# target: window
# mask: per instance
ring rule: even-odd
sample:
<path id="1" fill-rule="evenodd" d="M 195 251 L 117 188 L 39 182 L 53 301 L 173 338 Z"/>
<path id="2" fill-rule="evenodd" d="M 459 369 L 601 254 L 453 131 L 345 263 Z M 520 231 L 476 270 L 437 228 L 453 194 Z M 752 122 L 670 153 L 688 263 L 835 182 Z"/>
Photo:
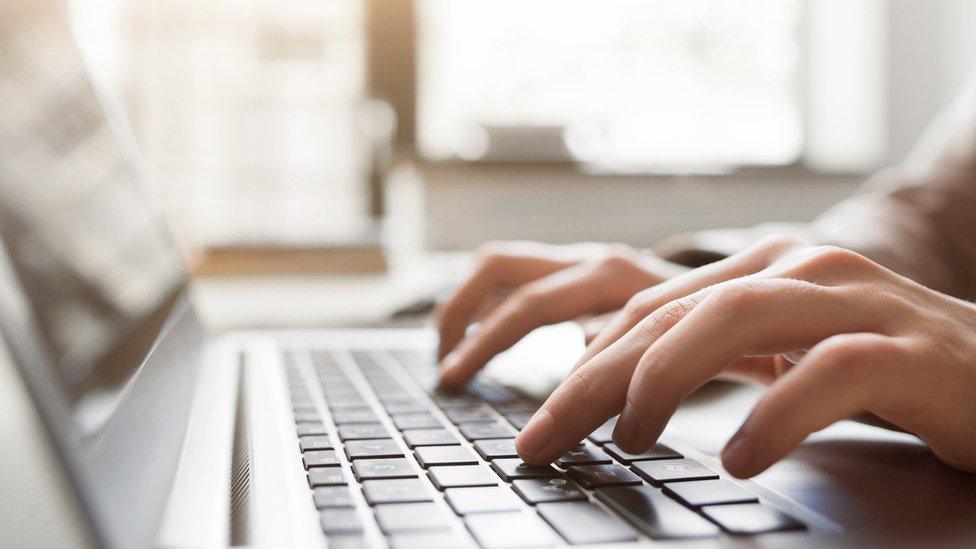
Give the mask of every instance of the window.
<path id="1" fill-rule="evenodd" d="M 780 165 L 796 161 L 802 153 L 804 130 L 799 97 L 800 19 L 802 8 L 800 0 L 532 0 L 418 0 L 420 73 L 419 78 L 418 127 L 420 151 L 434 159 L 580 160 L 617 166 L 674 168 L 750 164 Z"/>

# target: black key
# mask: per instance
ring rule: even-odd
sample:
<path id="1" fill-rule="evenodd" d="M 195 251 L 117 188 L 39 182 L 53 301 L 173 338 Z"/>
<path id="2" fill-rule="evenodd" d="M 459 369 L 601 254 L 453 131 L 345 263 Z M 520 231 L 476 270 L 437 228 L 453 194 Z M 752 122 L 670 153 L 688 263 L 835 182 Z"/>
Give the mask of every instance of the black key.
<path id="1" fill-rule="evenodd" d="M 347 533 L 357 533 L 362 531 L 362 526 L 355 509 L 324 509 L 320 515 L 320 521 L 324 533 L 328 535 Z"/>
<path id="2" fill-rule="evenodd" d="M 437 405 L 443 409 L 463 407 L 469 407 L 481 403 L 481 399 L 472 395 L 460 395 L 438 394 L 431 397 Z"/>
<path id="3" fill-rule="evenodd" d="M 376 507 L 374 513 L 380 529 L 386 534 L 413 531 L 448 529 L 452 523 L 447 514 L 439 507 L 430 501 L 420 503 L 407 503 L 392 505 L 383 505 Z"/>
<path id="4" fill-rule="evenodd" d="M 512 438 L 518 433 L 509 425 L 498 422 L 490 422 L 488 423 L 468 423 L 459 425 L 458 427 L 464 437 L 470 441 L 485 439 Z"/>
<path id="5" fill-rule="evenodd" d="M 316 412 L 294 412 L 294 419 L 295 423 L 321 423 L 321 419 L 320 415 Z"/>
<path id="6" fill-rule="evenodd" d="M 671 483 L 666 485 L 663 490 L 668 494 L 680 499 L 689 505 L 696 506 L 719 504 L 757 502 L 758 498 L 737 484 L 725 479 L 717 479 L 713 480 L 707 480 Z"/>
<path id="7" fill-rule="evenodd" d="M 363 459 L 353 462 L 352 467 L 353 472 L 358 480 L 388 478 L 405 478 L 416 477 L 418 473 L 407 459 L 403 458 L 394 458 L 390 459 Z"/>
<path id="8" fill-rule="evenodd" d="M 323 423 L 300 423 L 295 426 L 298 436 L 319 436 L 329 434 Z"/>
<path id="9" fill-rule="evenodd" d="M 615 444 L 610 443 L 603 448 L 615 458 L 625 464 L 629 464 L 636 461 L 667 459 L 679 459 L 683 457 L 681 454 L 662 444 L 654 444 L 650 449 L 643 453 L 639 454 L 631 454 L 622 450 Z"/>
<path id="10" fill-rule="evenodd" d="M 382 458 L 403 457 L 403 452 L 393 439 L 372 439 L 370 440 L 351 440 L 345 443 L 345 449 L 347 457 L 351 460 L 366 458 Z"/>
<path id="11" fill-rule="evenodd" d="M 324 450 L 333 449 L 333 446 L 328 436 L 304 436 L 299 438 L 299 443 L 301 451 L 312 450 Z"/>
<path id="12" fill-rule="evenodd" d="M 438 490 L 444 490 L 450 488 L 486 486 L 495 486 L 498 482 L 494 475 L 480 465 L 470 465 L 468 466 L 443 466 L 431 467 L 428 471 L 428 476 Z"/>
<path id="13" fill-rule="evenodd" d="M 516 412 L 528 412 L 533 413 L 538 410 L 540 404 L 529 400 L 518 399 L 496 404 L 495 403 L 494 408 L 501 413 Z"/>
<path id="14" fill-rule="evenodd" d="M 804 529 L 804 525 L 791 517 L 775 509 L 755 503 L 708 506 L 702 508 L 702 512 L 731 534 L 744 535 L 764 533 L 789 530 Z"/>
<path id="15" fill-rule="evenodd" d="M 308 470 L 307 476 L 310 487 L 343 485 L 347 483 L 346 475 L 340 467 L 318 467 Z"/>
<path id="16" fill-rule="evenodd" d="M 505 414 L 505 418 L 518 430 L 523 429 L 534 414 L 534 412 L 510 412 Z"/>
<path id="17" fill-rule="evenodd" d="M 444 410 L 445 414 L 451 422 L 457 424 L 475 422 L 489 422 L 493 421 L 497 418 L 488 407 L 484 405 L 479 406 L 451 408 Z"/>
<path id="18" fill-rule="evenodd" d="M 317 450 L 313 451 L 308 451 L 303 453 L 303 462 L 306 469 L 314 467 L 330 467 L 339 465 L 339 460 L 334 450 Z"/>
<path id="19" fill-rule="evenodd" d="M 568 470 L 569 475 L 583 486 L 590 489 L 598 487 L 641 484 L 640 478 L 633 473 L 622 466 L 617 464 L 604 465 L 587 465 L 574 467 Z"/>
<path id="20" fill-rule="evenodd" d="M 524 500 L 528 503 L 534 505 L 538 503 L 566 501 L 579 501 L 588 499 L 578 484 L 570 480 L 562 478 L 550 478 L 548 479 L 533 479 L 517 480 L 512 483 L 513 490 Z"/>
<path id="21" fill-rule="evenodd" d="M 391 414 L 406 413 L 429 412 L 427 405 L 419 401 L 411 399 L 412 400 L 394 401 L 386 402 L 384 405 L 387 412 Z"/>
<path id="22" fill-rule="evenodd" d="M 458 516 L 472 513 L 510 511 L 515 511 L 521 508 L 518 499 L 513 492 L 503 487 L 489 487 L 457 488 L 450 489 L 445 492 L 447 501 Z"/>
<path id="23" fill-rule="evenodd" d="M 332 412 L 333 421 L 338 425 L 349 424 L 353 424 L 374 423 L 378 422 L 378 418 L 372 410 L 365 410 L 354 409 L 350 410 L 336 410 Z"/>
<path id="24" fill-rule="evenodd" d="M 366 500 L 369 505 L 389 503 L 399 503 L 428 501 L 432 500 L 432 494 L 425 482 L 416 478 L 392 479 L 368 480 L 363 483 L 363 493 Z"/>
<path id="25" fill-rule="evenodd" d="M 556 463 L 561 467 L 565 468 L 577 465 L 606 464 L 612 463 L 608 455 L 600 448 L 589 443 L 585 443 L 571 450 L 559 458 Z"/>
<path id="26" fill-rule="evenodd" d="M 619 487 L 597 490 L 596 495 L 600 500 L 648 536 L 655 539 L 702 537 L 716 536 L 718 528 L 699 515 L 666 496 L 658 490 L 648 485 L 637 486 Z"/>
<path id="27" fill-rule="evenodd" d="M 562 474 L 550 465 L 540 466 L 532 466 L 525 464 L 520 458 L 509 458 L 507 459 L 497 459 L 491 462 L 491 467 L 504 481 L 509 482 L 517 479 L 544 478 L 558 477 Z"/>
<path id="28" fill-rule="evenodd" d="M 495 439 L 479 440 L 473 443 L 475 448 L 481 456 L 488 460 L 499 458 L 513 458 L 518 457 L 514 439 Z"/>
<path id="29" fill-rule="evenodd" d="M 427 468 L 431 466 L 446 465 L 473 465 L 478 463 L 477 456 L 470 450 L 461 446 L 427 446 L 425 447 L 418 447 L 415 451 L 416 458 L 422 467 Z"/>
<path id="30" fill-rule="evenodd" d="M 473 547 L 469 539 L 463 538 L 453 531 L 443 530 L 436 531 L 414 532 L 396 534 L 389 538 L 388 540 L 392 549 L 464 549 Z M 332 549 L 331 540 L 330 538 L 330 549 Z"/>
<path id="31" fill-rule="evenodd" d="M 370 424 L 353 424 L 341 425 L 337 427 L 341 441 L 370 439 L 389 438 L 389 433 L 380 423 L 374 423 Z"/>
<path id="32" fill-rule="evenodd" d="M 469 529 L 481 546 L 487 549 L 498 549 L 520 547 L 550 546 L 557 540 L 551 529 L 533 513 L 523 512 L 502 512 L 498 513 L 478 513 L 465 516 L 464 520 Z"/>
<path id="33" fill-rule="evenodd" d="M 396 414 L 392 416 L 393 422 L 399 430 L 412 429 L 416 429 L 437 428 L 442 426 L 441 422 L 431 414 L 426 412 L 422 413 Z"/>
<path id="34" fill-rule="evenodd" d="M 313 492 L 313 498 L 316 508 L 320 509 L 338 507 L 353 507 L 353 501 L 348 487 L 343 486 L 316 487 Z"/>
<path id="35" fill-rule="evenodd" d="M 657 485 L 671 481 L 717 479 L 718 475 L 714 471 L 691 459 L 677 459 L 673 460 L 664 460 L 642 461 L 634 463 L 632 470 L 647 481 Z"/>
<path id="36" fill-rule="evenodd" d="M 569 544 L 613 543 L 618 542 L 637 541 L 634 531 L 618 518 L 608 513 L 596 505 L 587 501 L 578 501 L 574 502 L 548 503 L 540 503 L 537 508 L 539 513 Z"/>
<path id="37" fill-rule="evenodd" d="M 617 417 L 612 418 L 592 432 L 587 438 L 595 444 L 603 445 L 612 441 L 612 434 L 616 424 Z"/>
<path id="38" fill-rule="evenodd" d="M 403 432 L 404 439 L 410 448 L 421 446 L 455 445 L 460 443 L 456 436 L 445 429 L 421 429 L 417 430 L 407 430 Z"/>

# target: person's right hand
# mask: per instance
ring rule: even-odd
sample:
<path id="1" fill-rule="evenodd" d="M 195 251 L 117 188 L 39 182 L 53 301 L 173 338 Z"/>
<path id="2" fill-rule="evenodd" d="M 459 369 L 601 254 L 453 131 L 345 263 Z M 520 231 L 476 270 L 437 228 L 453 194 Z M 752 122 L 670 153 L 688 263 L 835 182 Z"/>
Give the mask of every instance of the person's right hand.
<path id="1" fill-rule="evenodd" d="M 472 274 L 438 310 L 437 319 L 440 338 L 438 357 L 442 364 L 440 387 L 447 390 L 458 389 L 467 383 L 492 357 L 510 347 L 537 327 L 609 312 L 621 308 L 635 293 L 688 270 L 625 245 L 591 244 L 556 246 L 525 242 L 487 243 L 478 250 L 476 266 Z M 467 336 L 468 327 L 480 321 L 480 328 Z"/>

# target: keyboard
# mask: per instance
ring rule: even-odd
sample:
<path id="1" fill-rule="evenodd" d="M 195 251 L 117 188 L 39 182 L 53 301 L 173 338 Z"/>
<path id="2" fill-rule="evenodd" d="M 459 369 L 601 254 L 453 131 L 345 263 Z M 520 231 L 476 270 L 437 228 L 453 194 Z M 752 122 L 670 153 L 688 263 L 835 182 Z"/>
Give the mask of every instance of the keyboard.
<path id="1" fill-rule="evenodd" d="M 703 464 L 659 443 L 643 454 L 629 454 L 611 442 L 615 418 L 600 427 L 575 448 L 547 467 L 527 466 L 516 455 L 514 438 L 540 405 L 499 386 L 474 382 L 467 394 L 445 395 L 433 392 L 438 368 L 428 353 L 412 350 L 366 351 L 295 350 L 285 354 L 286 373 L 296 427 L 297 443 L 310 489 L 310 505 L 314 505 L 330 547 L 454 548 L 461 547 L 497 548 L 587 544 L 752 535 L 807 528 L 800 521 Z"/>

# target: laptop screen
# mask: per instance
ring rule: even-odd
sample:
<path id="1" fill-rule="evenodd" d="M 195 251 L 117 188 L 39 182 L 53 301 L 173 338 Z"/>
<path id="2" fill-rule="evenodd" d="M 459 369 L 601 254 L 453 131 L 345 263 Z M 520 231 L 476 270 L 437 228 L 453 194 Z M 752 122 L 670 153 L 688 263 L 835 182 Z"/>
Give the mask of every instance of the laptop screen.
<path id="1" fill-rule="evenodd" d="M 182 263 L 160 221 L 143 200 L 130 155 L 124 154 L 131 141 L 107 117 L 91 84 L 83 62 L 53 2 L 0 0 L 0 237 L 29 302 L 49 358 L 56 363 L 69 401 L 75 406 L 82 427 L 92 431 L 111 410 L 114 399 L 147 354 L 183 281 Z"/>

